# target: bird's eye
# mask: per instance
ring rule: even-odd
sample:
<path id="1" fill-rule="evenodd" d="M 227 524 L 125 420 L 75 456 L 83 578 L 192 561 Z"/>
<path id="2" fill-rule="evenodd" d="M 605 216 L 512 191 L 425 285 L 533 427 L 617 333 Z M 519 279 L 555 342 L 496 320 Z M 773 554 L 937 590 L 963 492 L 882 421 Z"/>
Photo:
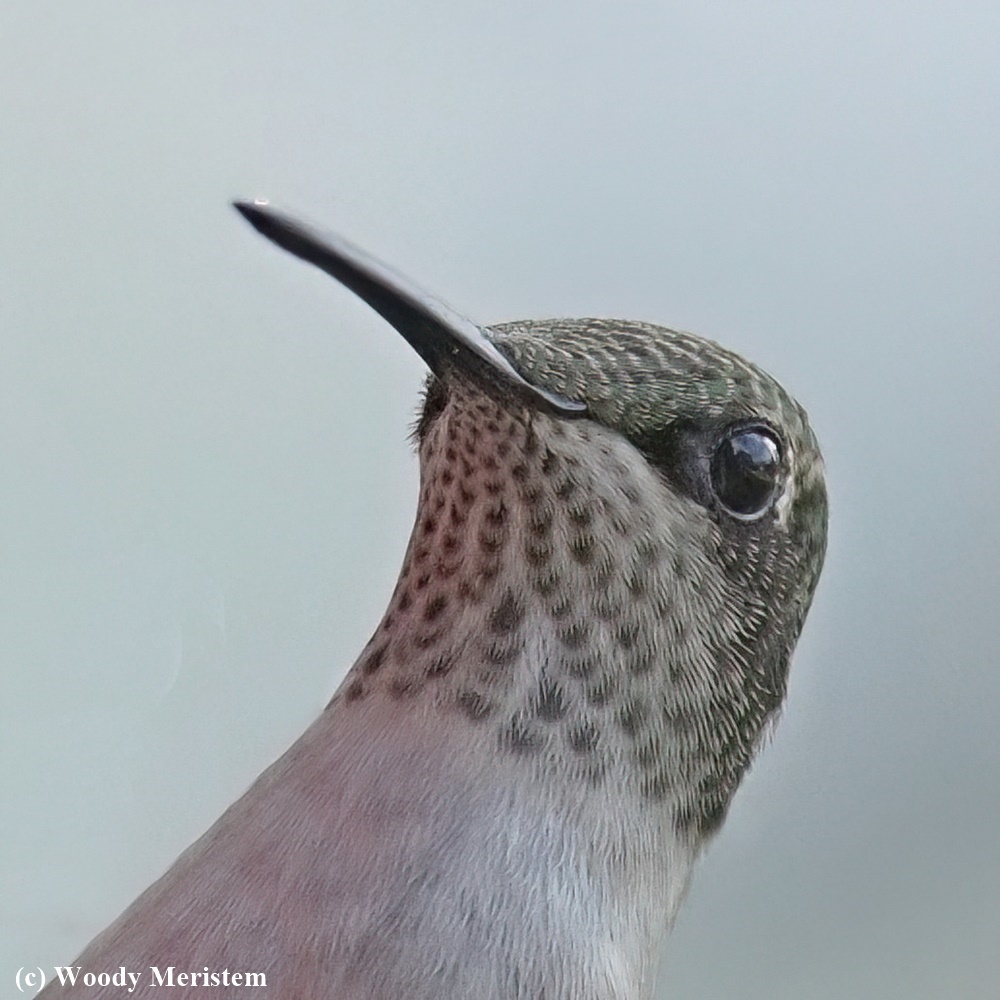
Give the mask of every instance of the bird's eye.
<path id="1" fill-rule="evenodd" d="M 764 427 L 742 427 L 731 431 L 719 442 L 712 457 L 710 468 L 712 487 L 717 497 L 728 511 L 740 518 L 751 519 L 763 513 L 774 499 L 781 474 L 781 451 L 777 440 L 771 429 Z"/>

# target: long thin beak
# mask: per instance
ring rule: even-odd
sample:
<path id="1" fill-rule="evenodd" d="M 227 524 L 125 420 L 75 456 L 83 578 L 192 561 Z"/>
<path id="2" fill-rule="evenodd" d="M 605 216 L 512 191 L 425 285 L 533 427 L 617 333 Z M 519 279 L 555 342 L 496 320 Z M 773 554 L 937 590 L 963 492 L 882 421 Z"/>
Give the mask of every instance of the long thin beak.
<path id="1" fill-rule="evenodd" d="M 513 388 L 547 410 L 565 417 L 580 417 L 586 414 L 586 404 L 565 398 L 528 382 L 490 340 L 479 326 L 419 289 L 404 278 L 340 237 L 324 235 L 263 203 L 238 202 L 233 205 L 255 229 L 280 247 L 323 270 L 356 294 L 391 324 L 408 342 L 437 375 L 448 365 L 488 375 L 493 381 Z"/>

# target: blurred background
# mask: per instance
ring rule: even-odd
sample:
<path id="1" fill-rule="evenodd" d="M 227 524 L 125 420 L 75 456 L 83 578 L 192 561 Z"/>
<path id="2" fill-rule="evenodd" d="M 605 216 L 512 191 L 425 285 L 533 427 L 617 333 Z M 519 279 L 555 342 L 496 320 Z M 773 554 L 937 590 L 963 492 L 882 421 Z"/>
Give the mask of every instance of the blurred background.
<path id="1" fill-rule="evenodd" d="M 175 858 L 317 714 L 379 619 L 396 575 L 414 511 L 417 469 L 407 438 L 424 372 L 396 333 L 334 282 L 266 245 L 229 207 L 230 198 L 264 196 L 355 241 L 479 321 L 590 314 L 644 318 L 708 335 L 744 353 L 777 375 L 808 408 L 826 452 L 833 516 L 827 569 L 797 655 L 783 720 L 703 862 L 664 957 L 660 996 L 704 1000 L 929 1000 L 996 997 L 1000 978 L 1000 644 L 997 625 L 1000 320 L 1000 8 L 995 3 L 583 2 L 214 2 L 45 4 L 8 0 L 0 17 L 0 776 L 0 990 L 19 968 L 65 963 Z"/>

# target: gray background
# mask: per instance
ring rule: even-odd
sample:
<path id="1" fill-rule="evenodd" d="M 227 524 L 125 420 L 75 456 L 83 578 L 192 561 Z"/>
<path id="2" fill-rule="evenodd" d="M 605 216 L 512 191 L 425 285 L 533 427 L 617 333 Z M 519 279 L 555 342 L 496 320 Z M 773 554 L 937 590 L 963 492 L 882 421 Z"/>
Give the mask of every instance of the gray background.
<path id="1" fill-rule="evenodd" d="M 827 454 L 833 516 L 829 563 L 796 660 L 784 719 L 698 873 L 665 956 L 661 995 L 690 998 L 995 998 L 1000 911 L 997 591 L 998 149 L 1000 7 L 995 3 L 567 2 L 36 3 L 6 1 L 0 19 L 0 656 L 2 663 L 0 992 L 9 993 L 16 968 L 65 962 L 174 858 L 316 715 L 378 620 L 400 561 L 415 503 L 416 464 L 406 440 L 423 371 L 397 335 L 334 283 L 271 249 L 226 206 L 230 197 L 266 195 L 353 239 L 479 320 L 599 313 L 649 319 L 711 335 L 771 369 L 808 407 Z"/>

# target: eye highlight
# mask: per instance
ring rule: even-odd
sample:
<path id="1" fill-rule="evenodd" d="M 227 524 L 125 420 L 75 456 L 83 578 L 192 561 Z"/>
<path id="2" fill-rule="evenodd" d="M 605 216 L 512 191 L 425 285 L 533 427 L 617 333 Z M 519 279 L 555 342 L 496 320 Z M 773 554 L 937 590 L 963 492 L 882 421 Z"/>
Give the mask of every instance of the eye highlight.
<path id="1" fill-rule="evenodd" d="M 753 519 L 766 511 L 775 497 L 781 476 L 781 449 L 775 434 L 765 426 L 743 426 L 730 431 L 717 445 L 711 459 L 710 470 L 712 488 L 717 498 L 730 513 L 742 519 Z"/>

